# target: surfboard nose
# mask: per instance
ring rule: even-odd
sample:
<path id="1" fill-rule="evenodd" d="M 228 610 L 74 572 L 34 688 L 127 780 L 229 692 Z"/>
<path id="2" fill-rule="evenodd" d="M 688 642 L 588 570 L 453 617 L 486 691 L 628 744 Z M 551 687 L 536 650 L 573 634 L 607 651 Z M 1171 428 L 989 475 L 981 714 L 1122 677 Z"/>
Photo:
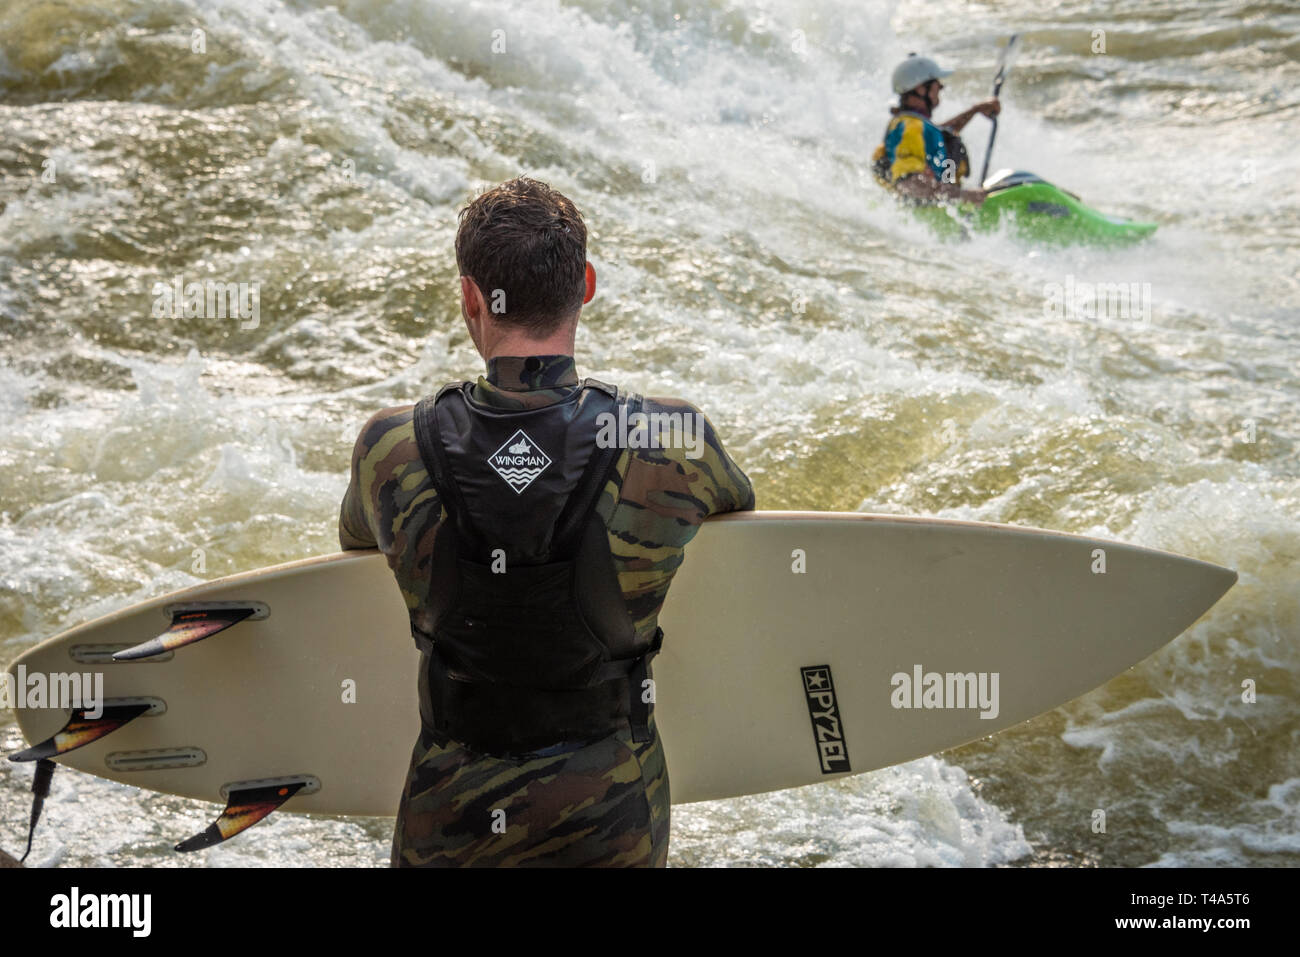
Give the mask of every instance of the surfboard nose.
<path id="1" fill-rule="evenodd" d="M 1167 635 L 1165 642 L 1171 641 L 1205 615 L 1238 581 L 1238 573 L 1233 569 L 1185 556 L 1162 552 L 1156 552 L 1164 561 L 1152 561 L 1149 572 L 1153 580 L 1147 593 L 1152 613 L 1163 612 L 1165 623 L 1160 629 Z"/>

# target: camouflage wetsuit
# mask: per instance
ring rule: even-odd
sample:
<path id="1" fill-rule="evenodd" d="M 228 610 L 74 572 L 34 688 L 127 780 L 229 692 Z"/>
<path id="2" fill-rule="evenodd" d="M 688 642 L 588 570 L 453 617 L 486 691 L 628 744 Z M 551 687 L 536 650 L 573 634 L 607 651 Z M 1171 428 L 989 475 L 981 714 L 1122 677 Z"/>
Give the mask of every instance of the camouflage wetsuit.
<path id="1" fill-rule="evenodd" d="M 652 720 L 650 741 L 634 744 L 628 728 L 578 750 L 514 761 L 484 756 L 451 742 L 442 748 L 423 731 L 413 753 L 395 830 L 392 861 L 395 866 L 666 865 L 670 804 L 667 768 Z M 684 448 L 625 449 L 596 509 L 607 530 L 621 589 L 639 636 L 651 636 L 672 578 L 701 522 L 711 514 L 754 508 L 751 483 L 724 451 L 706 418 L 702 455 L 692 458 Z M 342 548 L 380 548 L 388 558 L 414 623 L 428 633 L 435 627 L 427 610 L 433 540 L 445 514 L 418 451 L 414 435 L 412 405 L 377 412 L 363 427 L 354 450 L 351 480 L 339 517 Z M 530 409 L 560 401 L 578 385 L 574 360 L 570 356 L 494 357 L 472 391 L 475 402 L 508 410 Z M 676 399 L 646 399 L 645 411 L 695 413 L 695 407 Z"/>

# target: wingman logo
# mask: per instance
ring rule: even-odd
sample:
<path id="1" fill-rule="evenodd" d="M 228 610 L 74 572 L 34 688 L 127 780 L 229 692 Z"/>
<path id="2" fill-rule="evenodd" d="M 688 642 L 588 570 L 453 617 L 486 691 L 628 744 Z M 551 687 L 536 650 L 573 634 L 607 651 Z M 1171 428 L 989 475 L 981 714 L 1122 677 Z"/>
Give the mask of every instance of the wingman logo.
<path id="1" fill-rule="evenodd" d="M 521 493 L 529 485 L 551 464 L 551 460 L 522 430 L 518 430 L 487 460 L 491 466 L 517 493 Z"/>
<path id="2" fill-rule="evenodd" d="M 851 768 L 829 665 L 802 667 L 801 674 L 821 767 L 824 774 L 848 772 Z"/>

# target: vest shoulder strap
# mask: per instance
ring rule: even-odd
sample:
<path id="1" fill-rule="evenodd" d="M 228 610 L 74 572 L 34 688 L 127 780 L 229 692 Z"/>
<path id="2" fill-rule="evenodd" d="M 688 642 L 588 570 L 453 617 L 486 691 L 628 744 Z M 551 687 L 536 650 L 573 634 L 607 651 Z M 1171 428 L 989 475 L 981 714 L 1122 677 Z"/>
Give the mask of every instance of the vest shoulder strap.
<path id="1" fill-rule="evenodd" d="M 463 387 L 466 383 L 454 383 L 443 387 L 434 397 L 421 399 L 415 406 L 413 422 L 418 450 L 424 463 L 430 471 L 430 477 L 441 502 L 457 525 L 466 513 L 466 506 L 458 484 L 454 481 L 446 455 L 436 414 L 436 402 L 449 391 Z"/>
<path id="2" fill-rule="evenodd" d="M 594 510 L 600 493 L 607 481 L 610 472 L 616 465 L 622 449 L 617 442 L 605 447 L 597 447 L 589 459 L 582 476 L 557 520 L 554 542 L 559 555 L 571 555 L 576 553 L 588 519 Z M 641 395 L 634 393 L 627 397 L 628 419 L 641 410 L 643 399 Z M 597 388 L 612 389 L 616 410 L 619 403 L 618 390 L 599 382 Z"/>

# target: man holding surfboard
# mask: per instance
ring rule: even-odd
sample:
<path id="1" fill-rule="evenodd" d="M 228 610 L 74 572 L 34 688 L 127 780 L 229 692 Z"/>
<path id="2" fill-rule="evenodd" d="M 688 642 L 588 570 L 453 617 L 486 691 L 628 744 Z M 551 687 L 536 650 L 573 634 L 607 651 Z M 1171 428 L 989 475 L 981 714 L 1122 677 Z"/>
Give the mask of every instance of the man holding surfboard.
<path id="1" fill-rule="evenodd" d="M 462 210 L 456 242 L 463 319 L 488 369 L 475 383 L 452 384 L 417 405 L 382 410 L 363 426 L 353 454 L 351 480 L 339 517 L 342 548 L 378 548 L 385 553 L 406 601 L 413 636 L 422 652 L 418 678 L 422 727 L 403 792 L 392 849 L 394 866 L 664 866 L 667 858 L 670 798 L 668 776 L 653 717 L 654 685 L 649 664 L 663 638 L 657 617 L 688 542 L 709 515 L 755 507 L 752 487 L 701 412 L 682 400 L 644 398 L 576 375 L 573 347 L 581 309 L 595 294 L 595 271 L 586 258 L 586 225 L 570 200 L 541 182 L 519 177 L 488 191 Z"/>

